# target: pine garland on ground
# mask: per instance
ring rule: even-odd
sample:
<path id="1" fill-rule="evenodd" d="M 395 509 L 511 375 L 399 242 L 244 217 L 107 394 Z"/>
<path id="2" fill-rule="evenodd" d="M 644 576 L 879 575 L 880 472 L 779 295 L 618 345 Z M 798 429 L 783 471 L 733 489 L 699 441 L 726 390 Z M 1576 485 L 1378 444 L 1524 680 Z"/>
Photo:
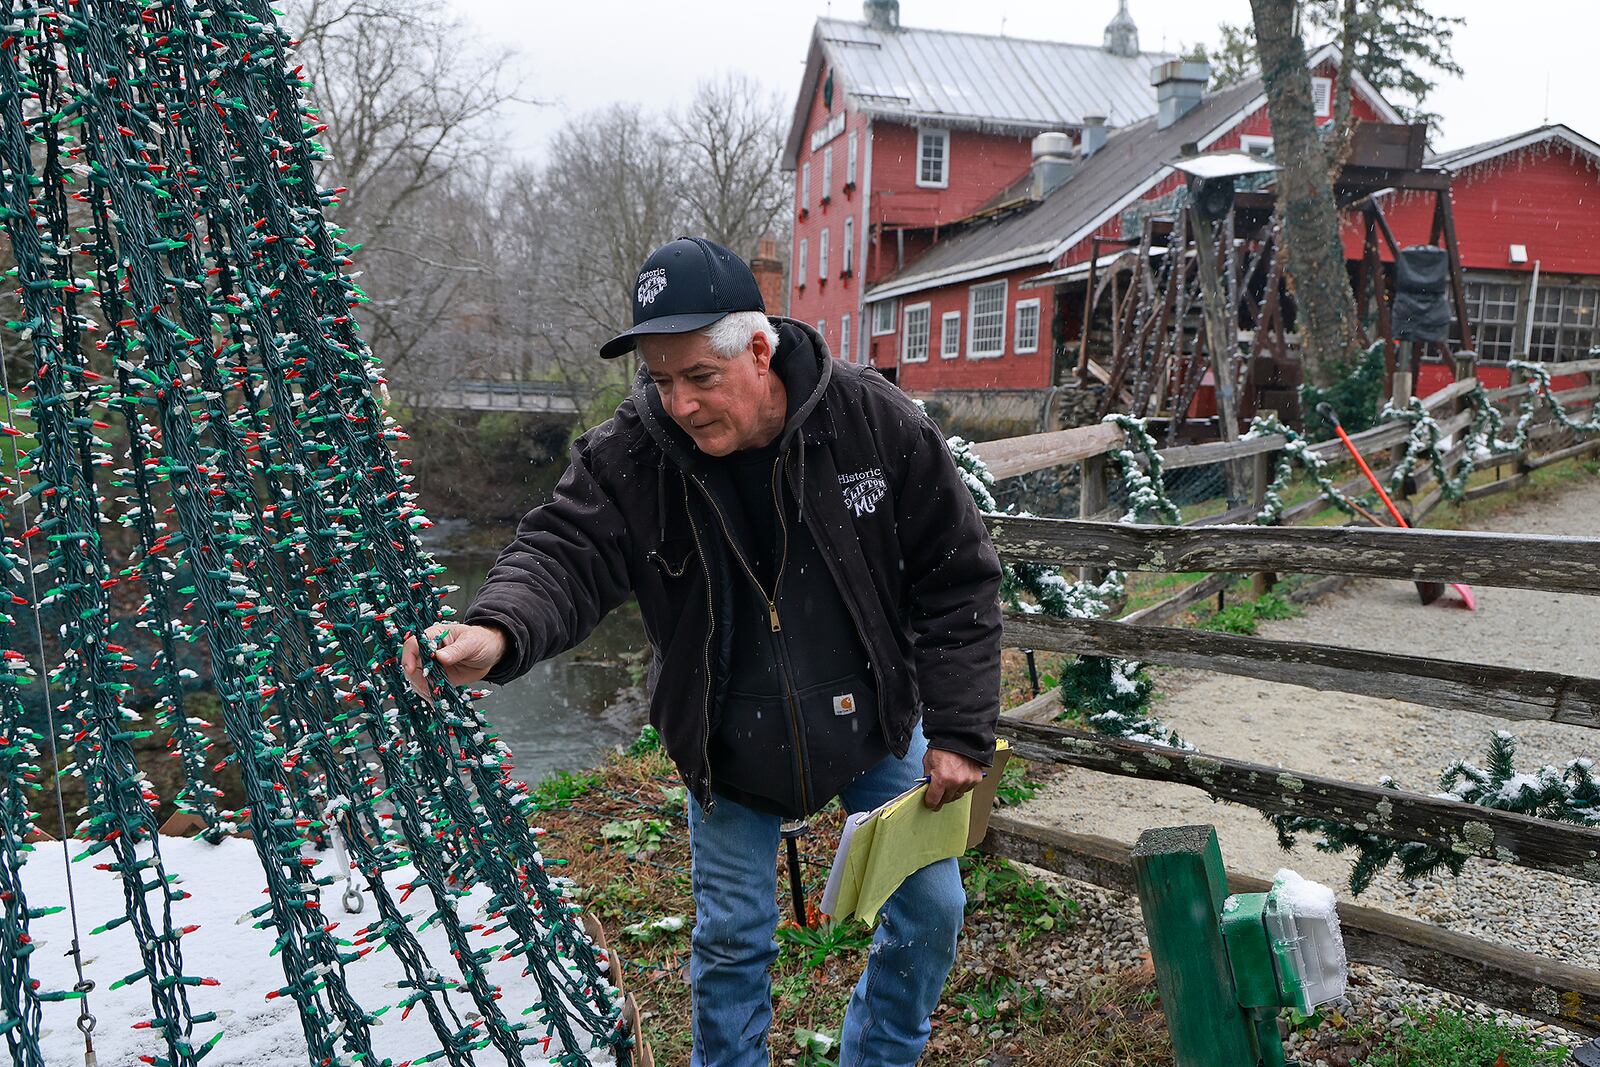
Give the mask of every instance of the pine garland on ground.
<path id="1" fill-rule="evenodd" d="M 1592 758 L 1570 759 L 1562 769 L 1546 764 L 1530 774 L 1515 771 L 1516 737 L 1503 729 L 1492 736 L 1483 767 L 1461 759 L 1450 765 L 1441 775 L 1442 798 L 1551 820 L 1600 827 L 1600 775 Z M 1358 895 L 1369 887 L 1375 876 L 1393 862 L 1398 862 L 1400 878 L 1410 880 L 1430 875 L 1442 868 L 1458 876 L 1469 855 L 1417 842 L 1404 842 L 1333 820 L 1301 816 L 1267 815 L 1285 851 L 1294 848 L 1296 833 L 1319 834 L 1315 849 L 1336 855 L 1352 849 L 1359 855 L 1350 875 L 1351 892 Z M 1379 780 L 1385 788 L 1398 789 L 1392 778 Z"/>

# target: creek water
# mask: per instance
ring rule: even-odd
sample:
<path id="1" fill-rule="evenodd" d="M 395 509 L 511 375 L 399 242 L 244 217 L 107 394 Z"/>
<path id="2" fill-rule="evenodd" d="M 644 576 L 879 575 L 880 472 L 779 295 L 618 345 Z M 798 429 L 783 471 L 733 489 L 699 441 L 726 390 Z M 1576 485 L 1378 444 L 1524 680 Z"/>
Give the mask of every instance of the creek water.
<path id="1" fill-rule="evenodd" d="M 643 724 L 643 710 L 632 703 L 617 705 L 618 693 L 630 685 L 629 656 L 644 667 L 648 660 L 639 656 L 648 647 L 635 604 L 629 603 L 606 617 L 584 643 L 569 652 L 535 666 L 529 673 L 505 686 L 496 687 L 477 705 L 512 750 L 518 776 L 533 783 L 553 773 L 577 770 L 593 765 L 608 748 L 634 740 Z M 484 580 L 493 560 L 487 557 L 439 556 L 448 571 L 438 582 L 460 586 L 446 601 L 462 613 Z"/>

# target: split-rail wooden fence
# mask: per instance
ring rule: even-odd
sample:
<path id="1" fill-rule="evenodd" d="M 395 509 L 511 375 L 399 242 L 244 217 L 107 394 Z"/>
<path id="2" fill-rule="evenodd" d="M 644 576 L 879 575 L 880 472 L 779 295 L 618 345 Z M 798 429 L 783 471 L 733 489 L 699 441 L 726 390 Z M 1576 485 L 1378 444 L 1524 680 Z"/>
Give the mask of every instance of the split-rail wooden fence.
<path id="1" fill-rule="evenodd" d="M 1361 577 L 1444 582 L 1600 595 L 1600 539 L 1344 526 L 1296 526 L 1333 505 L 1319 497 L 1285 510 L 1279 526 L 1253 525 L 1282 437 L 1175 447 L 1162 453 L 1166 469 L 1251 459 L 1255 502 L 1184 526 L 1121 525 L 1106 500 L 1107 453 L 1123 446 L 1119 429 L 1098 425 L 975 445 L 997 480 L 1068 462 L 1081 465 L 1080 520 L 989 516 L 990 533 L 1003 559 L 1085 569 L 1212 573 L 1167 600 L 1116 620 L 1071 620 L 1007 613 L 1007 647 L 1120 657 L 1363 695 L 1391 697 L 1454 712 L 1565 723 L 1600 730 L 1600 678 L 1159 626 L 1248 573 L 1258 591 L 1286 572 L 1322 576 L 1313 586 Z M 1212 754 L 1135 743 L 1055 724 L 1060 698 L 1047 693 L 1002 716 L 1001 731 L 1019 757 L 1140 779 L 1179 783 L 1264 812 L 1322 817 L 1496 861 L 1600 883 L 1600 830 Z M 1350 959 L 1499 1008 L 1585 1033 L 1600 1034 L 1600 973 L 1370 908 L 1342 902 L 1340 912 Z M 1112 889 L 1132 892 L 1134 871 L 1127 844 L 1037 825 L 996 813 L 985 850 Z M 1600 451 L 1600 434 L 1580 440 L 1549 418 L 1533 426 L 1527 450 L 1493 460 L 1494 479 L 1469 489 L 1468 500 L 1517 487 L 1543 465 Z M 1472 420 L 1464 400 L 1475 384 L 1465 360 L 1454 384 L 1424 401 L 1446 432 L 1458 435 Z M 1409 424 L 1387 422 L 1355 436 L 1380 476 L 1392 469 Z M 1407 487 L 1414 524 L 1440 504 L 1443 495 L 1429 472 Z M 1558 394 L 1569 409 L 1591 406 L 1600 390 L 1593 383 Z M 1600 359 L 1551 367 L 1560 375 L 1600 375 Z M 1262 880 L 1229 873 L 1233 892 L 1263 891 Z M 1332 463 L 1345 454 L 1336 440 L 1314 449 Z M 1515 385 L 1489 394 L 1498 403 L 1521 394 Z M 1366 482 L 1355 477 L 1345 488 L 1357 496 Z M 1445 454 L 1453 464 L 1462 444 Z"/>

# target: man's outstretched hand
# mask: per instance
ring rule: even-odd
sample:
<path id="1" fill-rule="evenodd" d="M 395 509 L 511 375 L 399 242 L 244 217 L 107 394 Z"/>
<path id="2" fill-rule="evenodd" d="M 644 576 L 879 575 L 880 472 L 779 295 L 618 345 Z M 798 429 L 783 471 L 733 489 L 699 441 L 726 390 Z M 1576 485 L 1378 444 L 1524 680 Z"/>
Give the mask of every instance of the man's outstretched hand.
<path id="1" fill-rule="evenodd" d="M 428 629 L 427 634 L 436 646 L 435 660 L 444 670 L 446 678 L 454 685 L 460 686 L 481 680 L 495 667 L 506 651 L 506 637 L 498 628 L 454 623 L 440 623 Z M 403 671 L 414 690 L 431 702 L 432 698 L 426 677 L 423 672 L 421 654 L 416 636 L 412 635 L 406 638 L 402 660 Z"/>
<path id="2" fill-rule="evenodd" d="M 944 750 L 931 748 L 926 751 L 923 768 L 930 779 L 924 794 L 924 804 L 936 812 L 946 803 L 954 801 L 975 787 L 984 777 L 985 767 L 976 761 L 964 756 Z"/>

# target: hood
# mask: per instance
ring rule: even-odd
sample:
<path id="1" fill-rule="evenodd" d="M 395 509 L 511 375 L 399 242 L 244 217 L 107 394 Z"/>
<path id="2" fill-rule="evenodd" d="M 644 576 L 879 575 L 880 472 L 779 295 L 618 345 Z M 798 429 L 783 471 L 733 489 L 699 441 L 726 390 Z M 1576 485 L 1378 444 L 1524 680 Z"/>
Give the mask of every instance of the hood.
<path id="1" fill-rule="evenodd" d="M 787 450 L 812 418 L 821 401 L 832 373 L 832 359 L 821 336 L 807 323 L 773 315 L 770 319 L 778 334 L 778 344 L 773 363 L 774 371 L 784 383 L 788 396 L 788 411 L 784 426 L 776 442 L 781 452 Z M 689 435 L 678 426 L 666 412 L 646 366 L 641 366 L 631 394 L 635 408 L 650 435 L 671 462 L 686 471 L 696 471 L 707 457 L 697 449 Z M 816 427 L 819 436 L 825 428 Z"/>

